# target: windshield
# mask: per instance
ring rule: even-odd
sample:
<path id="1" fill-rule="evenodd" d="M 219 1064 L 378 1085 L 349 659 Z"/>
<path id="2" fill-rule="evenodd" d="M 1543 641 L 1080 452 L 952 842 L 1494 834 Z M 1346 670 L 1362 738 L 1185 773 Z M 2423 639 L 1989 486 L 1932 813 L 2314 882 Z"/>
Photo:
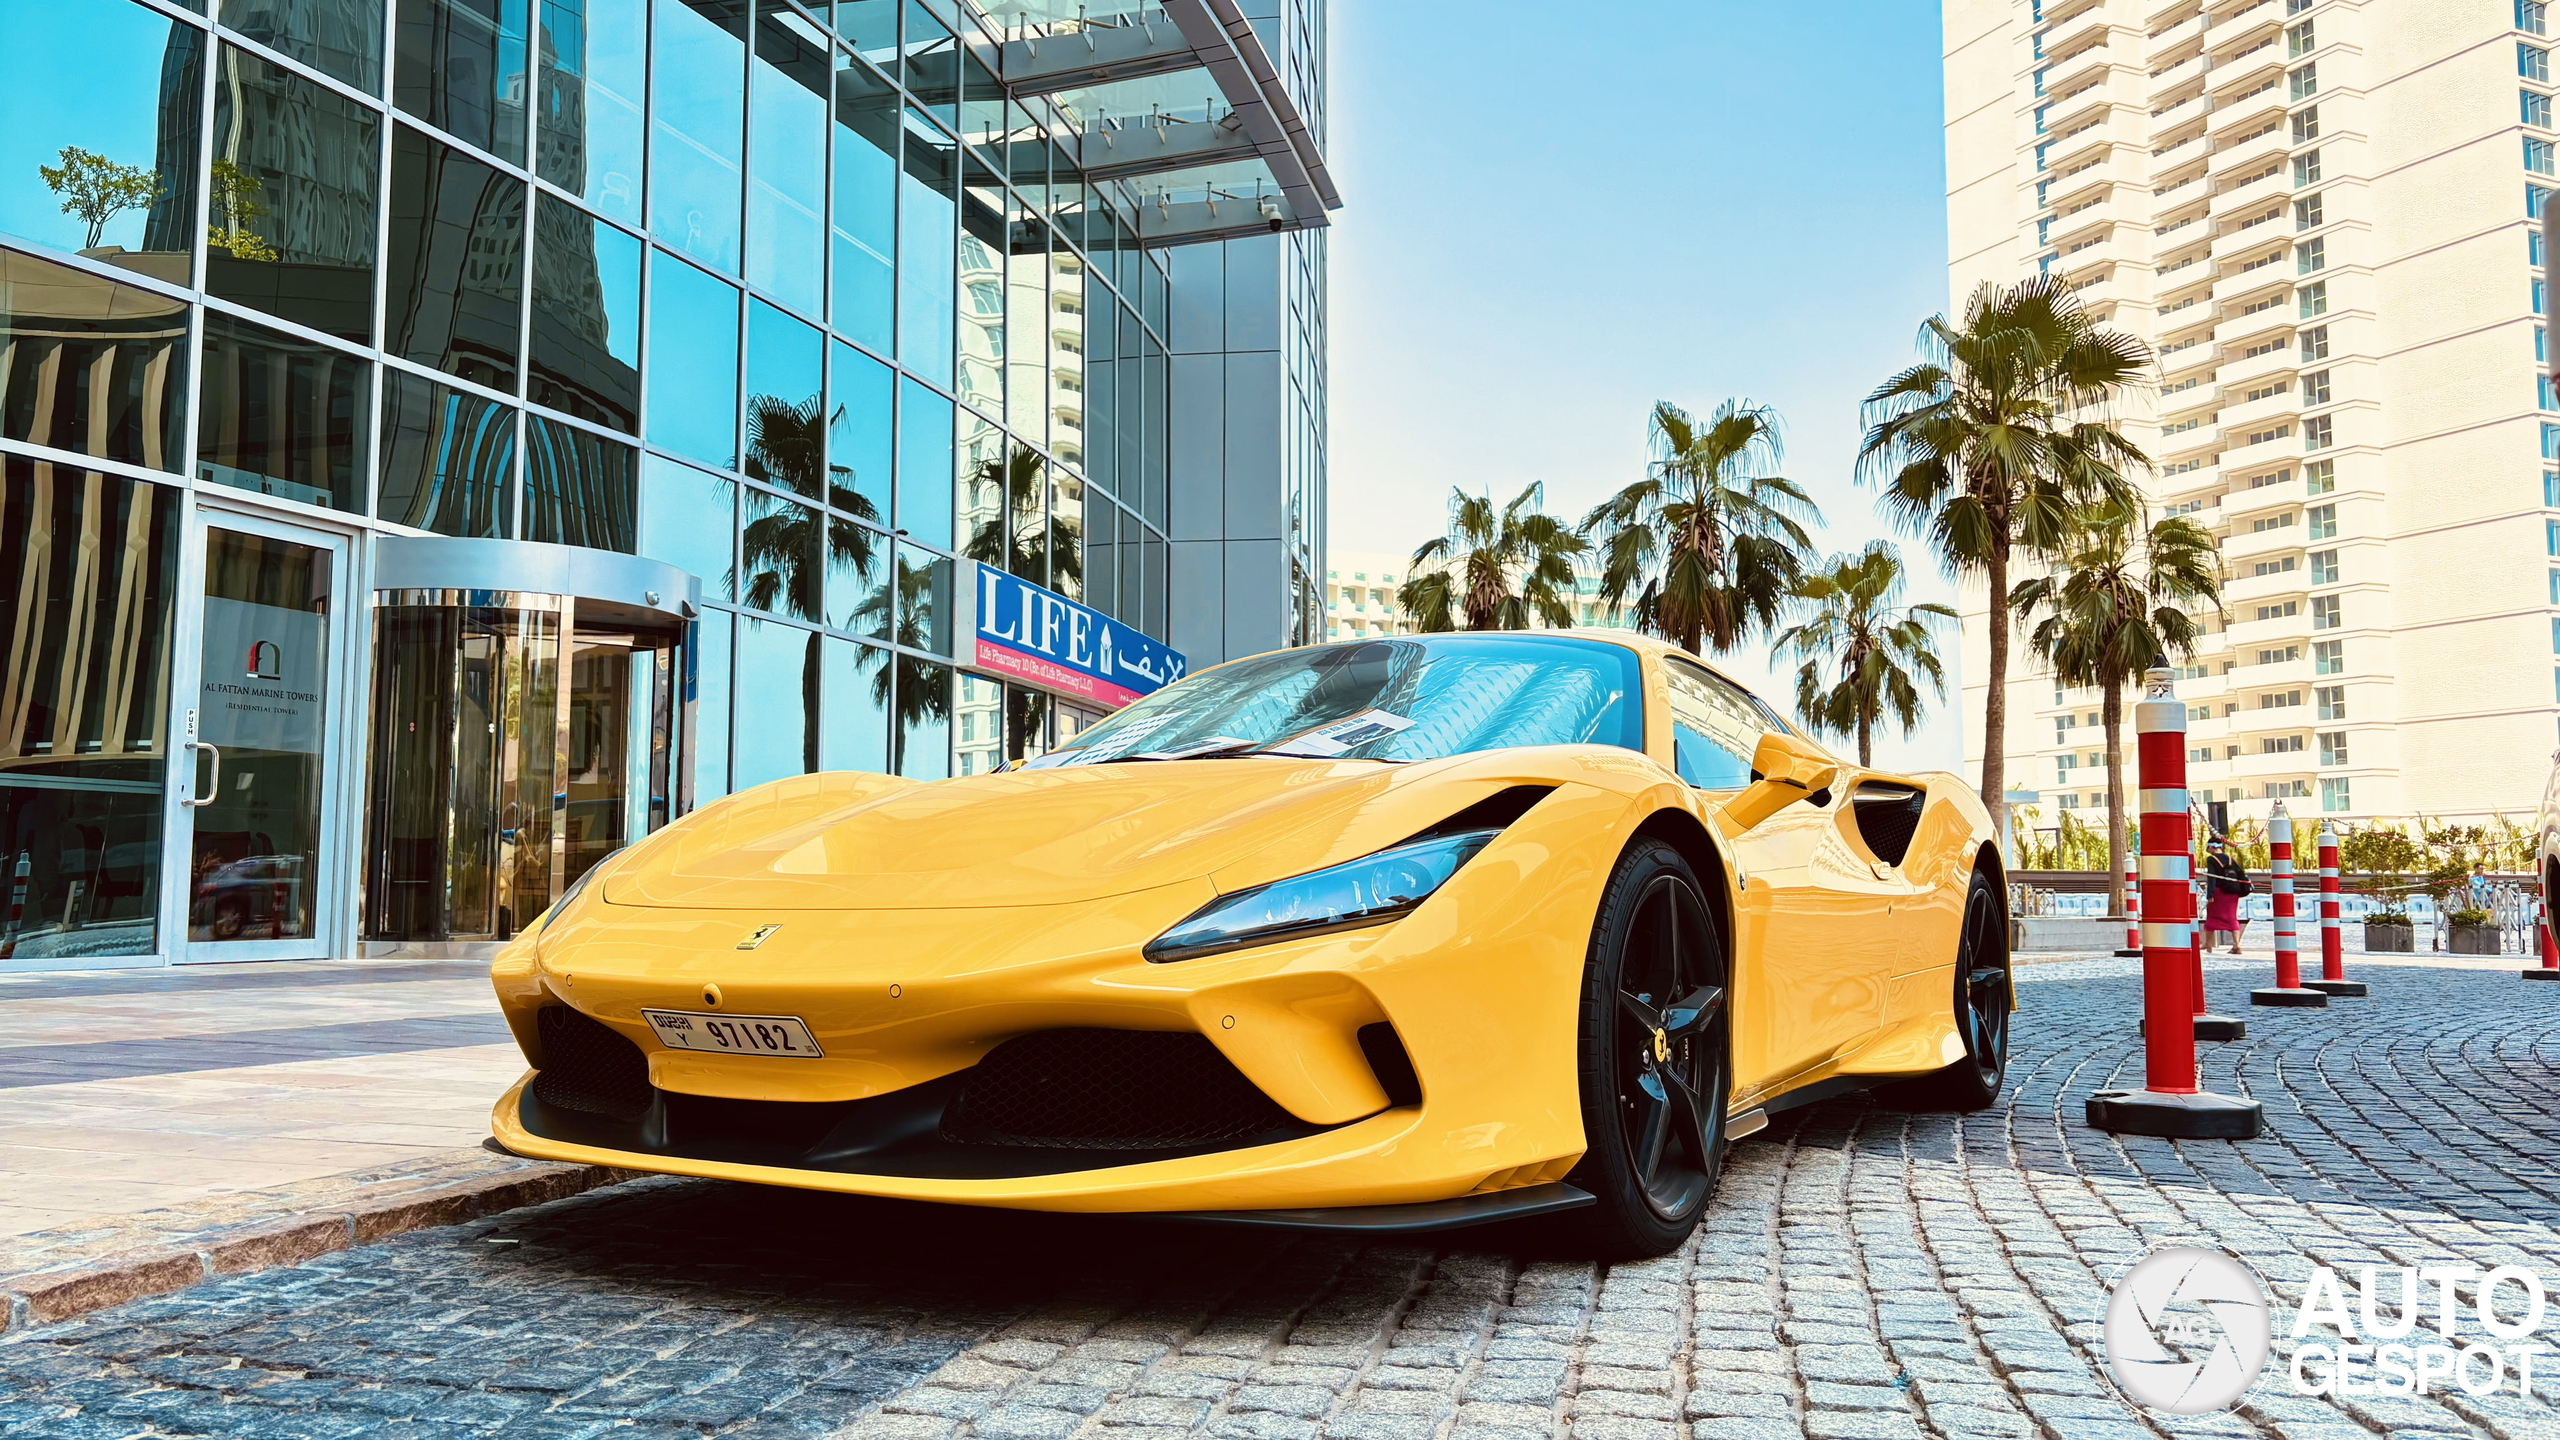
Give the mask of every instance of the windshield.
<path id="1" fill-rule="evenodd" d="M 1638 655 L 1623 646 L 1562 638 L 1457 636 L 1369 641 L 1284 651 L 1206 670 L 1131 705 L 1033 765 L 1059 765 L 1204 754 L 1266 753 L 1393 761 L 1418 761 L 1505 747 L 1585 743 L 1643 750 L 1641 669 Z"/>

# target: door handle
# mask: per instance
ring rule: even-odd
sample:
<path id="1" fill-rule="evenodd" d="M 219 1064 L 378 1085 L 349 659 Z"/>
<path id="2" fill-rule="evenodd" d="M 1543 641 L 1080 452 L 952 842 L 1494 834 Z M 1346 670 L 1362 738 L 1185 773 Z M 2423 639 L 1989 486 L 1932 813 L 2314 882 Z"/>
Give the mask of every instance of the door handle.
<path id="1" fill-rule="evenodd" d="M 189 741 L 184 743 L 186 749 L 208 752 L 212 758 L 211 770 L 205 786 L 197 797 L 180 802 L 192 808 L 201 808 L 212 803 L 218 796 L 221 756 L 217 746 L 209 742 Z"/>

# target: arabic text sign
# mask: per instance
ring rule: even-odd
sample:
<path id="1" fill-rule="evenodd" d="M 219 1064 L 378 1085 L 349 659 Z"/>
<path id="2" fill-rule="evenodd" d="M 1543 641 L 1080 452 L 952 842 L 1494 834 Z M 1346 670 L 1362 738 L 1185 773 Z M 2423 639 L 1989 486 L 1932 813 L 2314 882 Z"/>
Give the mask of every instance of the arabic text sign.
<path id="1" fill-rule="evenodd" d="M 966 665 L 977 670 L 1003 676 L 1058 695 L 1116 709 L 1182 677 L 1188 667 L 1183 655 L 1098 611 L 992 567 L 980 565 L 972 591 L 974 623 Z"/>

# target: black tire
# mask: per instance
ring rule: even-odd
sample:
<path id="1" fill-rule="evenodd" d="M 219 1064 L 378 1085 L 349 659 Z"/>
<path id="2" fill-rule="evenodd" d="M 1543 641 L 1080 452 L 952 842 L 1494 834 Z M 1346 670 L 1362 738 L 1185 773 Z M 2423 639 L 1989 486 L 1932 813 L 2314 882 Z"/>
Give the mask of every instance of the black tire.
<path id="1" fill-rule="evenodd" d="M 1880 1099 L 1910 1110 L 1979 1111 L 1994 1104 L 2004 1084 L 2013 1001 L 2008 919 L 2002 893 L 1989 876 L 1977 871 L 1971 880 L 1960 925 L 1953 994 L 1954 1022 L 1967 1047 L 1966 1057 L 1933 1074 L 1879 1089 Z"/>
<path id="2" fill-rule="evenodd" d="M 1711 1201 L 1720 1175 L 1731 1073 L 1727 953 L 1700 880 L 1677 850 L 1657 840 L 1640 840 L 1622 856 L 1602 896 L 1588 954 L 1578 1033 L 1581 1104 L 1587 1150 L 1568 1180 L 1595 1195 L 1600 1203 L 1567 1216 L 1573 1249 L 1603 1259 L 1650 1257 L 1671 1253 L 1687 1241 Z"/>

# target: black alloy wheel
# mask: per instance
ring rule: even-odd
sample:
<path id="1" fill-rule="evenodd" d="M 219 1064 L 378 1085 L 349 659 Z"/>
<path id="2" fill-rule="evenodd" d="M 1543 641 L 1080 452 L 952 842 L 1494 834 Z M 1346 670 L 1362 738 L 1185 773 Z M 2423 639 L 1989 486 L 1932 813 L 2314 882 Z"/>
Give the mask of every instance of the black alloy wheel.
<path id="1" fill-rule="evenodd" d="M 1885 1098 L 1911 1109 L 1975 1111 L 1990 1107 L 2004 1086 L 2014 1006 L 2006 908 L 1991 877 L 1976 871 L 1969 886 L 1960 928 L 1954 975 L 1953 1013 L 1956 1030 L 1966 1045 L 1965 1057 L 1935 1074 L 1884 1089 Z"/>
<path id="2" fill-rule="evenodd" d="M 1603 896 L 1587 965 L 1580 1040 L 1586 1154 L 1571 1179 L 1600 1199 L 1598 1206 L 1574 1214 L 1585 1248 L 1613 1257 L 1661 1255 L 1679 1248 L 1702 1217 L 1719 1180 L 1731 1080 L 1727 956 L 1696 875 L 1675 849 L 1656 841 L 1640 841 L 1621 861 Z"/>

